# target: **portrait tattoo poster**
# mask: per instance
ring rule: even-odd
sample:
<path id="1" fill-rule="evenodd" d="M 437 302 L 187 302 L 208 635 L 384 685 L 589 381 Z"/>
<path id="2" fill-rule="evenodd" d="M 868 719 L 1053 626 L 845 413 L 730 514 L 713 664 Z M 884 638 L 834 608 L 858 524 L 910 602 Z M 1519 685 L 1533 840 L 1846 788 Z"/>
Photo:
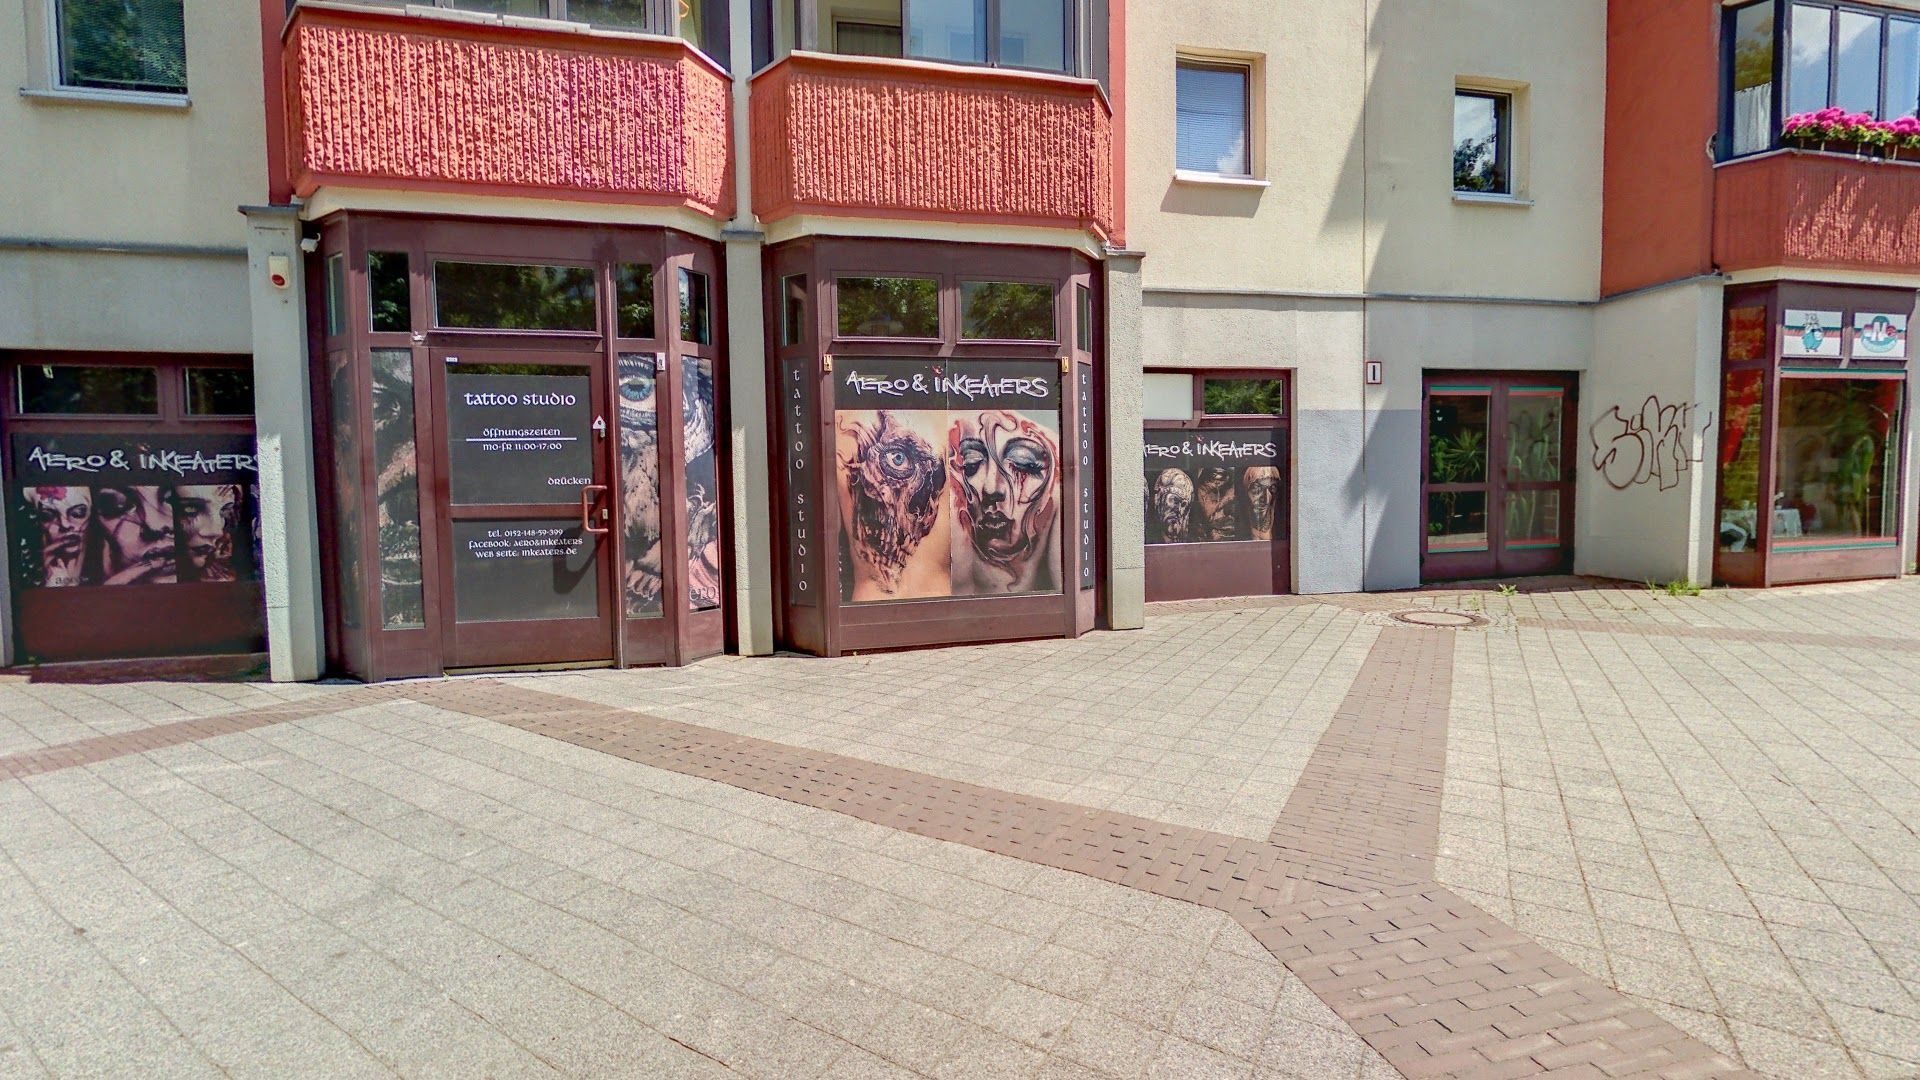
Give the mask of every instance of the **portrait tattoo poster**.
<path id="1" fill-rule="evenodd" d="M 1045 361 L 939 361 L 882 359 L 850 361 L 834 375 L 835 436 L 834 477 L 838 495 L 843 601 L 857 603 L 1057 592 L 1061 591 L 1061 387 L 1057 363 Z"/>
<path id="2" fill-rule="evenodd" d="M 1229 430 L 1206 429 L 1145 432 L 1146 542 L 1150 545 L 1273 540 L 1285 513 L 1279 437 L 1272 429 Z"/>
<path id="3" fill-rule="evenodd" d="M 83 587 L 258 580 L 255 542 L 258 477 L 253 439 L 244 435 L 162 436 L 81 435 L 16 435 L 13 439 L 14 581 L 19 588 Z"/>

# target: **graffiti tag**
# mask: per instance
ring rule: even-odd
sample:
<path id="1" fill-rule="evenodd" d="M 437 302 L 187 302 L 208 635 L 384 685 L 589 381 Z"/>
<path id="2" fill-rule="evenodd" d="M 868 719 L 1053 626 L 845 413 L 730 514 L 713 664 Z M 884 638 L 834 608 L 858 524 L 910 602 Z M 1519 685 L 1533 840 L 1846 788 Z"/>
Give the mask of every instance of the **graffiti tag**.
<path id="1" fill-rule="evenodd" d="M 1691 403 L 1664 406 L 1657 396 L 1649 396 L 1636 415 L 1624 415 L 1619 405 L 1611 408 L 1590 427 L 1593 465 L 1613 488 L 1620 491 L 1656 480 L 1662 492 L 1680 485 L 1685 473 L 1703 460 L 1692 448 L 1696 432 L 1703 437 L 1713 422 L 1712 414 Z"/>

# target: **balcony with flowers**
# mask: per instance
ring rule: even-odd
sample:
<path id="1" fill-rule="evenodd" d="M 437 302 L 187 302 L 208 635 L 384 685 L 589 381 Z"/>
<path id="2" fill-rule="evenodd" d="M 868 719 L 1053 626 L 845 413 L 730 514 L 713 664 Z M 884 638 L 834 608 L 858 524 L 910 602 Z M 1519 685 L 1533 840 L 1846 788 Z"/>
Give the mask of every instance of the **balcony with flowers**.
<path id="1" fill-rule="evenodd" d="M 1727 7 L 1722 38 L 1728 50 L 1714 189 L 1714 263 L 1723 271 L 1770 268 L 1910 272 L 1920 261 L 1920 12 L 1772 0 Z"/>

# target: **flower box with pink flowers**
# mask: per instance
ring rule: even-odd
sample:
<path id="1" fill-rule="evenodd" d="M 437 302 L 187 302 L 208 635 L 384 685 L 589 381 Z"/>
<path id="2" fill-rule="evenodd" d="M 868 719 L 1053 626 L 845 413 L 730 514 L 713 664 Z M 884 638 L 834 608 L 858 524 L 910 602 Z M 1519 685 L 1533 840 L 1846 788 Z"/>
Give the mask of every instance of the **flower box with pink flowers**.
<path id="1" fill-rule="evenodd" d="M 1879 120 L 1866 113 L 1850 113 L 1837 107 L 1790 116 L 1783 122 L 1781 132 L 1782 143 L 1790 146 L 1896 160 L 1920 161 L 1920 118 L 1909 117 L 1893 120 Z"/>

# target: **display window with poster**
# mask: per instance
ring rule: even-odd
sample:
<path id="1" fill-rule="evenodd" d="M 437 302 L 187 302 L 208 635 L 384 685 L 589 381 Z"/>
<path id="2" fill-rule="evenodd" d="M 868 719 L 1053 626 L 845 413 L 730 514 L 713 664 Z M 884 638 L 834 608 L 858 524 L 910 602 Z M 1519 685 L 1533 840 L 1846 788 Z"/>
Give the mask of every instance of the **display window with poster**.
<path id="1" fill-rule="evenodd" d="M 1095 382 L 1098 377 L 1093 264 L 1074 252 L 896 241 L 812 240 L 784 246 L 770 262 L 768 323 L 775 362 L 770 368 L 778 460 L 775 464 L 779 593 L 775 633 L 786 647 L 829 655 L 874 648 L 1075 635 L 1095 626 L 1099 596 Z"/>
<path id="2" fill-rule="evenodd" d="M 1915 309 L 1915 290 L 1782 282 L 1728 289 L 1725 300 L 1714 573 L 1719 582 L 1752 587 L 1900 575 L 1908 519 L 1905 450 L 1909 396 L 1908 326 Z"/>
<path id="3" fill-rule="evenodd" d="M 247 357 L 38 353 L 8 355 L 5 367 L 5 481 L 16 654 L 24 662 L 47 662 L 259 652 L 265 647 L 259 533 L 259 478 L 253 432 L 252 370 Z"/>
<path id="4" fill-rule="evenodd" d="M 1145 423 L 1142 470 L 1145 485 L 1146 599 L 1156 601 L 1286 593 L 1290 587 L 1291 479 L 1289 427 L 1290 382 L 1286 371 L 1223 369 L 1196 371 L 1148 371 L 1145 376 Z"/>

